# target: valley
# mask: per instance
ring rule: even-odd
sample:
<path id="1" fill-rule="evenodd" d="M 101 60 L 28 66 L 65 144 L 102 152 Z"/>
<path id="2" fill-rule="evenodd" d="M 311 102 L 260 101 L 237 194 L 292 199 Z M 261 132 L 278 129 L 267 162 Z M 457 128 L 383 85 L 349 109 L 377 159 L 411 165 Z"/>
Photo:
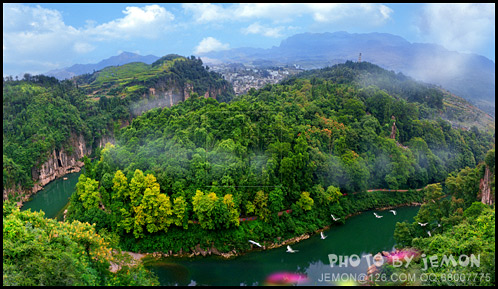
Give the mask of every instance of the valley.
<path id="1" fill-rule="evenodd" d="M 203 281 L 202 274 L 189 279 L 176 276 L 175 261 L 154 259 L 133 265 L 120 250 L 148 255 L 193 257 L 210 253 L 234 258 L 265 258 L 247 240 L 256 240 L 273 254 L 281 247 L 304 239 L 326 228 L 341 230 L 349 217 L 365 212 L 414 204 L 421 205 L 405 222 L 398 223 L 381 237 L 391 240 L 375 244 L 379 249 L 364 249 L 373 254 L 378 250 L 391 250 L 395 240 L 396 248 L 414 247 L 423 251 L 432 235 L 419 228 L 420 222 L 430 224 L 430 231 L 450 242 L 464 225 L 488 223 L 494 214 L 494 155 L 494 119 L 456 96 L 434 85 L 423 83 L 368 62 L 346 62 L 315 70 L 270 67 L 264 68 L 236 65 L 205 67 L 200 58 L 167 55 L 150 64 L 132 63 L 111 67 L 63 81 L 41 75 L 14 81 L 4 79 L 4 138 L 4 221 L 6 225 L 9 271 L 20 267 L 13 257 L 19 246 L 13 235 L 41 236 L 45 249 L 69 239 L 74 252 L 67 257 L 84 263 L 83 267 L 70 267 L 63 275 L 89 268 L 99 273 L 89 275 L 111 284 L 128 284 L 132 282 L 122 274 L 132 274 L 140 284 L 188 284 L 194 282 L 210 285 L 228 281 Z M 72 188 L 62 187 L 70 196 L 69 204 L 61 203 L 65 219 L 59 226 L 41 213 L 31 213 L 30 203 L 20 212 L 17 206 L 52 180 L 82 167 L 83 171 L 71 179 Z M 478 233 L 484 239 L 479 252 L 494 244 L 494 238 L 484 226 Z M 233 280 L 229 282 L 261 283 L 272 270 L 267 269 L 255 279 Z M 483 272 L 490 274 L 491 256 L 483 253 Z M 88 284 L 88 280 L 65 277 L 72 284 Z M 8 273 L 11 284 L 23 284 L 14 273 Z M 24 263 L 32 263 L 34 255 L 27 255 Z M 475 236 L 466 236 L 463 241 L 473 243 Z M 484 279 L 479 284 L 493 284 L 493 279 Z M 14 225 L 27 219 L 31 220 L 23 226 Z M 119 262 L 121 270 L 109 270 Z M 31 231 L 31 222 L 36 222 L 37 230 Z M 310 269 L 308 278 L 318 273 Z M 51 208 L 51 196 L 45 196 Z M 161 275 L 159 280 L 149 269 Z"/>
<path id="2" fill-rule="evenodd" d="M 51 3 L 3 3 L 3 286 L 480 286 L 496 286 L 495 173 L 495 3 Z"/>

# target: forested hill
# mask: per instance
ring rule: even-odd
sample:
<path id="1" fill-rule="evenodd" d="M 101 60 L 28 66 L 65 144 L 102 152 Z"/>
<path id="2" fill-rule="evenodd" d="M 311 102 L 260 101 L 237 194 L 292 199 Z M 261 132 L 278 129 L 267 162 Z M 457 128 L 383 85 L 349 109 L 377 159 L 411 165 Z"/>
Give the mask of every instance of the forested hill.
<path id="1" fill-rule="evenodd" d="M 321 69 L 308 70 L 292 77 L 284 83 L 290 83 L 295 78 L 304 78 L 312 80 L 314 78 L 321 78 L 338 83 L 351 84 L 358 88 L 366 88 L 369 86 L 375 86 L 383 90 L 392 96 L 398 99 L 403 99 L 409 102 L 416 102 L 423 105 L 420 108 L 421 117 L 429 119 L 436 119 L 440 117 L 445 120 L 449 121 L 453 126 L 465 129 L 470 129 L 474 126 L 481 130 L 494 131 L 495 127 L 494 118 L 487 113 L 477 108 L 464 99 L 446 91 L 439 86 L 414 80 L 414 79 L 399 72 L 389 71 L 369 62 L 356 62 L 348 61 L 343 64 L 339 64 Z"/>
<path id="2" fill-rule="evenodd" d="M 95 97 L 108 96 L 117 96 L 124 97 L 131 94 L 136 95 L 154 95 L 156 98 L 174 96 L 173 104 L 189 97 L 190 91 L 208 97 L 212 97 L 222 101 L 229 101 L 233 96 L 233 90 L 228 82 L 221 78 L 219 74 L 211 71 L 204 67 L 200 58 L 196 59 L 194 56 L 187 58 L 174 54 L 169 54 L 157 60 L 150 65 L 140 62 L 129 63 L 121 66 L 111 66 L 91 74 L 87 74 L 75 77 L 73 80 L 87 95 Z"/>
<path id="3" fill-rule="evenodd" d="M 441 101 L 425 102 L 421 99 L 404 100 L 404 95 L 418 95 L 414 90 L 430 89 L 415 83 L 395 97 L 376 86 L 361 87 L 347 80 L 353 69 L 345 65 L 336 67 L 334 73 L 344 76 L 345 81 L 321 76 L 328 70 L 312 72 L 305 78 L 295 78 L 280 84 L 268 85 L 258 91 L 254 89 L 228 103 L 220 103 L 214 99 L 197 96 L 171 107 L 153 109 L 134 119 L 131 124 L 117 131 L 117 144 L 107 146 L 93 162 L 86 160 L 85 173 L 81 175 L 68 212 L 68 218 L 92 222 L 97 219 L 97 226 L 120 234 L 124 247 L 130 250 L 159 251 L 178 251 L 201 244 L 214 244 L 223 251 L 247 247 L 247 238 L 272 239 L 276 236 L 302 234 L 330 224 L 330 213 L 342 218 L 359 210 L 342 195 L 376 188 L 395 189 L 418 189 L 432 183 L 444 182 L 447 177 L 465 167 L 476 167 L 494 145 L 494 132 L 455 129 L 444 119 L 426 119 L 424 111 L 440 110 Z M 366 209 L 393 202 L 400 204 L 417 194 L 395 194 L 390 197 L 376 199 L 360 194 L 361 201 L 353 201 Z M 255 216 L 259 218 L 255 225 L 239 224 L 239 216 Z M 277 218 L 278 211 L 292 208 L 292 216 Z"/>
<path id="4" fill-rule="evenodd" d="M 53 77 L 48 77 L 43 75 L 33 76 L 26 74 L 22 80 L 16 81 L 9 77 L 3 79 L 3 173 L 4 199 L 7 191 L 15 195 L 24 190 L 34 189 L 44 176 L 48 181 L 65 172 L 68 166 L 72 166 L 85 154 L 100 146 L 104 137 L 112 139 L 114 130 L 130 122 L 133 117 L 156 106 L 169 106 L 192 95 L 199 95 L 216 98 L 221 101 L 229 101 L 234 95 L 233 88 L 219 74 L 205 70 L 200 59 L 182 57 L 178 55 L 168 55 L 149 65 L 142 63 L 132 63 L 116 67 L 109 67 L 91 74 L 84 75 L 71 80 L 59 81 Z"/>

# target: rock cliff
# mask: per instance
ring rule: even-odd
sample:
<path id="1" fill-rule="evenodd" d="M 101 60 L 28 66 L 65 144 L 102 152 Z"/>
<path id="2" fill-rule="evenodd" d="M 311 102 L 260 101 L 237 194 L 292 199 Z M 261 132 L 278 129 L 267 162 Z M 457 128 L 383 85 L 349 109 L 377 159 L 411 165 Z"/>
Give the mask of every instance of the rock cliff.
<path id="1" fill-rule="evenodd" d="M 18 188 L 4 188 L 3 193 L 4 201 L 8 195 L 18 195 L 22 196 L 18 204 L 20 207 L 24 201 L 28 200 L 31 195 L 39 191 L 50 182 L 67 174 L 80 171 L 84 164 L 81 160 L 85 155 L 90 155 L 92 152 L 92 146 L 86 142 L 82 135 L 71 134 L 67 146 L 73 148 L 69 151 L 63 148 L 52 150 L 46 161 L 39 166 L 36 166 L 31 169 L 31 173 L 34 185 L 30 190 L 22 190 Z M 106 135 L 97 141 L 98 146 L 103 147 L 108 142 L 114 143 L 114 137 Z"/>
<path id="2" fill-rule="evenodd" d="M 485 172 L 484 176 L 480 181 L 480 186 L 479 186 L 481 198 L 481 202 L 488 205 L 492 205 L 494 202 L 494 197 L 491 193 L 490 181 L 491 173 L 489 168 L 486 164 L 485 168 Z"/>
<path id="3" fill-rule="evenodd" d="M 48 160 L 39 167 L 32 167 L 32 177 L 35 182 L 35 185 L 32 189 L 33 194 L 38 191 L 49 182 L 63 176 L 68 173 L 75 172 L 79 172 L 84 164 L 80 160 L 83 156 L 91 153 L 91 147 L 87 146 L 85 141 L 83 135 L 76 135 L 72 134 L 69 140 L 69 145 L 73 148 L 71 153 L 62 148 L 59 150 L 54 149 L 49 156 Z"/>

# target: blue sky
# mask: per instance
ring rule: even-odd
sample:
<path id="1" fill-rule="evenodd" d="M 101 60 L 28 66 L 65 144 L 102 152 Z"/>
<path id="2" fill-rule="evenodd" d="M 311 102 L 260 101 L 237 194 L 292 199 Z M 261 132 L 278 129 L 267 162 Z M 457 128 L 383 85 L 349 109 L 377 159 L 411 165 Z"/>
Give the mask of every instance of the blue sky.
<path id="1" fill-rule="evenodd" d="M 3 3 L 3 75 L 18 75 L 26 72 L 37 74 L 79 63 L 94 63 L 124 51 L 161 56 L 172 53 L 188 56 L 193 55 L 200 56 L 209 51 L 243 47 L 269 48 L 279 45 L 282 40 L 295 34 L 307 32 L 316 33 L 342 31 L 353 33 L 383 32 L 398 35 L 413 43 L 435 43 L 453 51 L 481 54 L 495 62 L 495 3 L 471 4 L 445 4 L 357 3 L 351 4 L 321 3 L 272 3 L 230 3 L 226 4 L 200 3 L 167 3 L 163 4 L 153 3 L 100 4 L 96 3 L 73 4 L 22 3 L 10 4 Z"/>

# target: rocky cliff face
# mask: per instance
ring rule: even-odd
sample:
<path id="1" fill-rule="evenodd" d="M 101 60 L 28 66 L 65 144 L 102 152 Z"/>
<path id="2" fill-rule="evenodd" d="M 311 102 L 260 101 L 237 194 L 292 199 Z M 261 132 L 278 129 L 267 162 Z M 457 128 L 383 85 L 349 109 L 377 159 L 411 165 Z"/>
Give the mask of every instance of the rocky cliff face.
<path id="1" fill-rule="evenodd" d="M 91 145 L 86 143 L 83 135 L 70 134 L 69 144 L 72 148 L 71 152 L 67 151 L 63 148 L 59 150 L 54 149 L 50 154 L 47 160 L 39 167 L 33 167 L 31 170 L 32 178 L 34 182 L 34 186 L 29 190 L 21 190 L 20 186 L 15 188 L 3 188 L 3 199 L 6 200 L 8 195 L 21 195 L 22 197 L 18 204 L 20 206 L 32 195 L 39 191 L 50 182 L 67 174 L 80 171 L 84 164 L 80 159 L 92 153 L 92 149 Z M 99 147 L 104 147 L 107 142 L 114 144 L 115 142 L 114 136 L 110 135 L 105 135 L 97 141 Z"/>
<path id="2" fill-rule="evenodd" d="M 170 107 L 179 102 L 188 99 L 190 95 L 193 90 L 193 85 L 188 83 L 183 87 L 181 87 L 175 83 L 161 81 L 157 83 L 154 87 L 150 87 L 148 93 L 149 97 L 152 96 L 156 96 L 160 101 L 158 103 L 159 106 L 164 106 Z"/>
<path id="3" fill-rule="evenodd" d="M 32 177 L 35 182 L 35 186 L 32 189 L 32 193 L 39 191 L 44 186 L 50 182 L 71 172 L 79 172 L 84 164 L 80 159 L 86 155 L 91 154 L 91 146 L 88 146 L 85 141 L 83 135 L 76 135 L 72 134 L 70 138 L 69 143 L 72 148 L 72 152 L 68 152 L 62 148 L 59 150 L 54 149 L 51 153 L 47 161 L 38 168 L 36 167 L 32 168 Z"/>
<path id="4" fill-rule="evenodd" d="M 488 205 L 492 205 L 494 202 L 494 197 L 491 193 L 490 181 L 491 173 L 489 168 L 486 164 L 484 177 L 480 180 L 480 188 L 481 202 Z"/>
<path id="5" fill-rule="evenodd" d="M 164 101 L 158 103 L 164 104 L 169 107 L 170 107 L 179 102 L 187 100 L 190 97 L 194 90 L 194 85 L 190 83 L 186 83 L 183 87 L 174 83 L 160 82 L 153 87 L 149 88 L 149 97 L 153 95 Z M 218 95 L 222 94 L 223 90 L 228 89 L 225 87 L 216 89 L 214 88 L 209 88 L 204 94 L 204 98 L 211 98 L 216 99 Z"/>
<path id="6" fill-rule="evenodd" d="M 84 164 L 80 159 L 85 155 L 91 154 L 91 146 L 87 145 L 84 139 L 83 135 L 79 135 L 71 134 L 69 141 L 69 145 L 73 148 L 71 152 L 67 151 L 63 148 L 59 150 L 54 149 L 50 154 L 47 161 L 46 161 L 38 167 L 33 167 L 31 170 L 32 178 L 35 184 L 30 190 L 22 190 L 18 188 L 4 188 L 3 195 L 4 201 L 8 195 L 18 195 L 23 196 L 18 204 L 20 206 L 33 194 L 41 190 L 46 184 L 71 172 L 79 172 Z"/>

